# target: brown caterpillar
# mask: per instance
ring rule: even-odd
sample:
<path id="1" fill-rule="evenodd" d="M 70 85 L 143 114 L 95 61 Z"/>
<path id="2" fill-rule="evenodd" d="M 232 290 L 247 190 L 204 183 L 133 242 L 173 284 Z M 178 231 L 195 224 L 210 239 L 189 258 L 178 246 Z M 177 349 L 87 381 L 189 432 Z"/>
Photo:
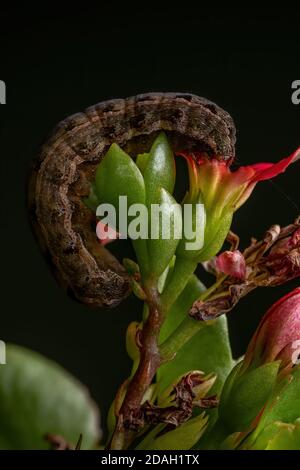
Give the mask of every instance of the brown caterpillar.
<path id="1" fill-rule="evenodd" d="M 72 292 L 76 299 L 90 306 L 113 306 L 120 302 L 130 290 L 128 277 L 122 266 L 110 252 L 98 243 L 95 232 L 95 215 L 82 203 L 82 198 L 88 194 L 97 167 L 111 143 L 116 142 L 132 156 L 142 152 L 148 151 L 155 136 L 161 130 L 166 131 L 174 151 L 184 150 L 197 151 L 205 150 L 210 156 L 228 161 L 234 159 L 235 127 L 230 115 L 210 101 L 190 94 L 176 93 L 150 93 L 123 99 L 116 99 L 100 103 L 68 118 L 59 123 L 48 140 L 42 147 L 32 170 L 29 186 L 29 210 L 33 228 L 43 251 L 48 254 L 60 282 Z"/>

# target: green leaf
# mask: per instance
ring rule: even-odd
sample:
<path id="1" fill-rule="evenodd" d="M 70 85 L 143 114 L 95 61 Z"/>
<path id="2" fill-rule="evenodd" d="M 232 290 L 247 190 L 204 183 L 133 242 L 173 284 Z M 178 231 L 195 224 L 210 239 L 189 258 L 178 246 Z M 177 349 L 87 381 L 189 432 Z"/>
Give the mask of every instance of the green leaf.
<path id="1" fill-rule="evenodd" d="M 136 339 L 137 332 L 140 327 L 140 323 L 135 321 L 129 324 L 126 333 L 126 349 L 129 356 L 133 361 L 135 361 L 140 358 L 139 357 L 140 353 L 139 348 L 137 344 Z"/>
<path id="2" fill-rule="evenodd" d="M 206 374 L 215 373 L 217 378 L 210 392 L 211 394 L 215 394 L 219 393 L 229 373 L 233 366 L 233 362 L 229 340 L 226 316 L 222 316 L 212 323 L 201 323 L 201 327 L 197 333 L 178 351 L 176 357 L 171 361 L 162 365 L 159 369 L 157 374 L 158 386 L 158 396 L 169 386 L 177 381 L 178 377 L 192 370 L 201 370 Z M 185 288 L 172 307 L 163 326 L 161 331 L 160 342 L 165 341 L 180 325 L 182 321 L 186 322 L 188 317 L 188 312 L 194 301 L 204 292 L 205 288 L 195 275 L 192 275 L 189 280 Z M 216 418 L 216 409 L 210 410 L 206 413 L 210 416 L 209 424 L 209 428 L 212 426 Z M 190 318 L 190 322 L 196 322 Z M 207 433 L 205 433 L 204 440 Z"/>
<path id="3" fill-rule="evenodd" d="M 177 240 L 174 236 L 174 224 L 181 224 L 181 209 L 179 205 L 171 195 L 173 191 L 175 182 L 175 167 L 174 156 L 165 134 L 161 132 L 154 141 L 148 156 L 139 156 L 139 166 L 146 162 L 143 173 L 144 175 L 147 205 L 149 213 L 149 229 L 151 232 L 148 242 L 148 253 L 151 254 L 149 262 L 150 264 L 150 271 L 154 278 L 158 278 L 165 270 L 173 257 L 181 235 L 181 229 Z M 159 204 L 164 205 L 161 216 L 155 221 L 151 211 L 153 204 Z M 163 239 L 163 229 L 162 220 L 170 221 L 170 234 L 167 238 Z M 153 239 L 153 230 L 157 229 L 157 239 Z"/>
<path id="4" fill-rule="evenodd" d="M 139 276 L 140 274 L 140 272 L 138 264 L 132 260 L 128 258 L 124 258 L 123 261 L 123 265 L 129 275 L 134 276 Z"/>
<path id="5" fill-rule="evenodd" d="M 223 441 L 219 439 L 219 443 L 215 438 L 215 443 L 211 438 L 210 443 L 212 446 L 208 449 L 206 450 L 235 450 L 237 449 L 241 439 L 242 433 L 238 432 L 233 433 L 229 435 L 228 436 L 228 431 L 227 433 L 227 437 Z M 215 426 L 210 434 L 213 435 L 215 430 L 217 430 Z M 220 423 L 219 421 L 218 424 Z M 219 437 L 221 436 L 216 436 Z"/>
<path id="6" fill-rule="evenodd" d="M 230 398 L 230 395 L 232 391 L 240 370 L 243 364 L 243 361 L 241 361 L 235 365 L 228 376 L 223 386 L 220 400 L 220 404 L 221 408 L 222 406 L 226 407 L 227 400 L 231 399 Z"/>
<path id="7" fill-rule="evenodd" d="M 163 325 L 161 329 L 160 334 L 159 342 L 161 343 L 167 339 L 171 334 L 180 324 L 188 315 L 188 311 L 192 305 L 206 289 L 203 283 L 198 279 L 196 275 L 192 275 L 189 280 L 185 288 L 181 294 L 171 308 Z"/>
<path id="8" fill-rule="evenodd" d="M 218 375 L 211 394 L 219 392 L 225 380 L 233 365 L 233 363 L 229 341 L 226 316 L 222 316 L 214 322 L 214 324 L 206 325 L 197 332 L 178 352 L 175 359 L 161 366 L 158 371 L 157 375 L 159 391 L 162 391 L 177 380 L 179 376 L 192 370 L 201 370 L 207 374 L 212 372 Z M 162 328 L 160 342 L 164 341 L 180 324 L 182 320 L 187 317 L 189 308 L 205 289 L 202 283 L 193 275 L 182 293 L 172 307 L 169 313 L 166 321 Z M 196 321 L 191 319 L 192 322 Z"/>
<path id="9" fill-rule="evenodd" d="M 147 299 L 147 296 L 140 283 L 138 282 L 133 278 L 131 278 L 131 285 L 132 291 L 137 298 L 144 301 Z"/>
<path id="10" fill-rule="evenodd" d="M 222 395 L 219 409 L 219 419 L 225 422 L 228 428 L 231 432 L 242 431 L 246 429 L 256 417 L 271 395 L 276 382 L 280 361 L 276 361 L 262 365 L 256 369 L 250 371 L 243 374 L 239 377 L 237 374 L 233 384 L 230 389 L 230 394 L 227 390 L 226 397 Z"/>
<path id="11" fill-rule="evenodd" d="M 151 274 L 154 278 L 158 278 L 165 270 L 167 268 L 173 257 L 181 235 L 181 225 L 182 221 L 181 216 L 181 207 L 169 193 L 164 188 L 160 188 L 158 204 L 160 204 L 160 213 L 157 213 L 157 217 L 154 217 L 152 213 L 149 219 L 151 232 L 151 236 L 148 241 L 148 253 L 151 255 L 149 261 Z"/>
<path id="12" fill-rule="evenodd" d="M 191 203 L 187 201 L 183 201 L 185 211 L 184 214 L 184 220 L 185 228 L 182 239 L 178 245 L 177 254 L 185 258 L 198 260 L 199 256 L 205 248 L 205 240 L 211 240 L 205 237 L 206 215 L 205 209 L 201 195 L 199 195 L 197 199 Z M 188 239 L 187 237 L 187 229 L 191 232 Z M 191 210 L 191 212 L 187 211 L 188 206 Z"/>
<path id="13" fill-rule="evenodd" d="M 141 445 L 140 444 L 139 449 L 152 450 L 190 450 L 200 438 L 204 432 L 206 428 L 208 417 L 202 414 L 190 420 L 171 431 L 155 437 L 155 435 L 151 438 L 145 438 L 145 446 Z"/>
<path id="14" fill-rule="evenodd" d="M 116 228 L 111 224 L 112 228 L 119 230 L 123 234 L 124 228 L 119 226 L 117 222 L 119 218 L 119 196 L 127 196 L 127 207 L 123 208 L 127 212 L 128 208 L 134 204 L 145 204 L 145 186 L 143 177 L 138 167 L 128 154 L 121 149 L 117 144 L 112 144 L 97 169 L 96 173 L 95 184 L 97 196 L 102 203 L 112 204 L 116 210 Z M 148 265 L 147 240 L 139 238 L 133 241 L 133 245 L 137 256 L 141 271 L 147 271 Z M 128 217 L 128 222 L 133 218 Z"/>
<path id="15" fill-rule="evenodd" d="M 169 277 L 174 267 L 175 263 L 175 258 L 176 260 L 175 254 L 166 268 L 160 276 L 158 282 L 158 290 L 160 294 L 162 293 Z"/>
<path id="16" fill-rule="evenodd" d="M 213 424 L 208 431 L 203 437 L 200 442 L 197 446 L 197 449 L 206 450 L 228 450 L 235 449 L 236 446 L 235 441 L 240 434 L 241 433 L 237 433 L 231 434 L 225 423 L 218 418 Z"/>
<path id="17" fill-rule="evenodd" d="M 208 260 L 212 258 L 219 252 L 223 245 L 230 228 L 232 221 L 232 213 L 228 213 L 223 216 L 221 221 L 218 225 L 213 223 L 212 221 L 206 226 L 204 240 L 209 242 L 206 245 L 206 241 L 203 249 L 199 254 L 198 262 L 202 262 Z"/>
<path id="18" fill-rule="evenodd" d="M 151 204 L 159 203 L 160 197 L 160 188 L 163 188 L 172 195 L 175 182 L 175 167 L 174 156 L 165 134 L 162 131 L 155 140 L 151 148 L 146 167 L 144 171 L 144 176 L 148 209 Z"/>
<path id="19" fill-rule="evenodd" d="M 281 421 L 287 423 L 293 423 L 300 415 L 300 369 L 296 368 L 292 375 L 283 379 L 277 384 L 260 420 L 255 434 L 259 433 L 261 430 L 272 422 L 277 421 Z"/>
<path id="20" fill-rule="evenodd" d="M 145 187 L 143 177 L 140 171 L 135 163 L 128 154 L 121 149 L 118 145 L 114 143 L 110 147 L 103 159 L 98 166 L 95 179 L 95 185 L 98 198 L 102 203 L 108 203 L 113 205 L 117 211 L 117 216 L 119 209 L 119 196 L 127 196 L 128 207 L 135 203 L 145 204 Z"/>
<path id="21" fill-rule="evenodd" d="M 50 445 L 43 438 L 48 433 L 61 435 L 68 442 L 75 446 L 81 432 L 83 436 L 82 449 L 94 448 L 100 437 L 99 416 L 96 406 L 91 400 L 85 388 L 59 365 L 30 350 L 14 345 L 7 345 L 6 354 L 6 365 L 0 365 L 0 449 L 16 450 L 37 449 L 47 449 Z"/>
<path id="22" fill-rule="evenodd" d="M 299 421 L 292 424 L 275 421 L 277 422 L 270 423 L 259 435 L 255 442 L 250 448 L 252 450 L 300 450 L 300 423 Z M 246 442 L 242 447 L 242 449 L 249 449 Z"/>
<path id="23" fill-rule="evenodd" d="M 140 170 L 143 175 L 146 168 L 149 158 L 150 153 L 144 153 L 142 154 L 137 155 L 136 162 L 136 164 Z"/>

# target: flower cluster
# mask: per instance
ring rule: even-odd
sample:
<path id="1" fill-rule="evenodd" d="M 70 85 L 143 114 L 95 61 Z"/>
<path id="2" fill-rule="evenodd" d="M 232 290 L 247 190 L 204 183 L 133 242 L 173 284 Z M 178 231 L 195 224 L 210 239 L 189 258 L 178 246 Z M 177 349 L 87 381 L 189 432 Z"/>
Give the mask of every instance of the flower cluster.
<path id="1" fill-rule="evenodd" d="M 208 320 L 230 311 L 243 296 L 258 287 L 279 285 L 300 276 L 300 216 L 294 223 L 282 228 L 278 225 L 272 226 L 265 234 L 263 239 L 259 241 L 252 239 L 251 244 L 242 253 L 235 248 L 231 251 L 225 251 L 210 262 L 205 264 L 206 268 L 217 276 L 217 286 L 206 299 L 195 301 L 190 311 L 190 315 L 199 320 Z"/>

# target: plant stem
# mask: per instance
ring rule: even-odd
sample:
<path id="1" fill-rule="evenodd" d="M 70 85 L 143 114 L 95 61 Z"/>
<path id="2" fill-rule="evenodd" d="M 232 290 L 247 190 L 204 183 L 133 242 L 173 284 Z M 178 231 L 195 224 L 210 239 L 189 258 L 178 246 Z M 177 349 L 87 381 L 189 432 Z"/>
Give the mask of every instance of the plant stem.
<path id="1" fill-rule="evenodd" d="M 198 332 L 203 328 L 207 326 L 207 322 L 201 322 L 188 317 L 187 316 L 166 340 L 162 343 L 160 347 L 160 352 L 163 363 L 172 360 L 176 355 L 179 350 Z"/>
<path id="2" fill-rule="evenodd" d="M 214 320 L 204 322 L 204 321 L 195 320 L 188 316 L 187 316 L 171 334 L 160 346 L 160 351 L 161 357 L 164 362 L 174 359 L 178 351 L 198 332 L 203 328 L 214 323 Z M 208 289 L 201 294 L 198 300 L 204 300 L 212 294 L 223 280 L 225 276 L 222 276 L 219 280 Z"/>
<path id="3" fill-rule="evenodd" d="M 144 396 L 154 377 L 157 370 L 161 363 L 161 358 L 158 346 L 158 340 L 160 329 L 164 319 L 164 315 L 157 289 L 152 287 L 145 288 L 148 300 L 149 313 L 143 328 L 141 338 L 140 361 L 137 369 L 129 385 L 122 405 L 120 409 L 116 428 L 110 443 L 110 449 L 120 450 L 128 447 L 134 437 L 134 431 L 130 431 L 138 423 L 140 407 Z"/>
<path id="4" fill-rule="evenodd" d="M 172 275 L 164 290 L 162 294 L 162 305 L 164 306 L 165 310 L 169 310 L 170 308 L 184 289 L 190 277 L 194 272 L 197 266 L 197 261 L 189 259 L 178 256 L 176 260 Z"/>
<path id="5" fill-rule="evenodd" d="M 201 450 L 220 450 L 221 443 L 233 432 L 229 429 L 228 429 L 225 423 L 219 419 L 216 422 L 205 437 L 201 443 Z"/>
<path id="6" fill-rule="evenodd" d="M 145 450 L 149 449 L 150 446 L 157 435 L 165 428 L 166 424 L 165 423 L 161 423 L 157 425 L 144 437 L 144 438 L 138 445 L 136 448 L 136 450 Z"/>
<path id="7" fill-rule="evenodd" d="M 159 347 L 158 342 L 160 330 L 168 310 L 182 292 L 186 285 L 190 276 L 195 271 L 197 264 L 194 260 L 185 259 L 178 257 L 175 264 L 172 276 L 161 296 L 159 294 L 157 287 L 157 280 L 149 280 L 145 282 L 144 289 L 147 295 L 147 305 L 149 311 L 145 321 L 141 336 L 140 359 L 137 369 L 129 384 L 125 397 L 120 409 L 116 426 L 114 433 L 110 442 L 109 448 L 116 450 L 126 449 L 132 442 L 136 434 L 135 429 L 139 427 L 140 413 L 140 408 L 145 394 L 148 388 L 151 384 L 157 370 L 162 363 L 172 359 L 183 345 L 203 327 L 205 323 L 194 320 L 190 318 L 186 318 L 164 343 Z M 202 294 L 201 298 L 206 298 L 216 287 L 219 282 Z"/>

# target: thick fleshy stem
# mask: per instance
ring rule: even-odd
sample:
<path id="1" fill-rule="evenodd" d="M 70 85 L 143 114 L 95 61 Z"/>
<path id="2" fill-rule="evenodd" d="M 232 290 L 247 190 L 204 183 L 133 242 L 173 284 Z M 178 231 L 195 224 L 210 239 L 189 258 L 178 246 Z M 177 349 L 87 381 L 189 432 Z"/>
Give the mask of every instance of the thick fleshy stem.
<path id="1" fill-rule="evenodd" d="M 157 289 L 153 287 L 145 288 L 147 295 L 149 309 L 149 313 L 141 334 L 140 363 L 129 385 L 123 402 L 118 415 L 118 419 L 115 430 L 109 445 L 110 449 L 120 450 L 128 447 L 134 438 L 135 432 L 139 427 L 140 409 L 144 396 L 154 377 L 157 370 L 161 363 L 161 357 L 158 346 L 158 340 L 160 329 L 164 319 L 164 314 Z"/>
<path id="2" fill-rule="evenodd" d="M 148 314 L 144 324 L 140 339 L 140 359 L 138 367 L 129 385 L 123 402 L 119 412 L 116 427 L 108 448 L 118 450 L 127 448 L 134 439 L 136 432 L 140 426 L 140 410 L 143 398 L 157 371 L 161 364 L 171 359 L 171 357 L 163 356 L 158 345 L 159 333 L 167 312 L 173 304 L 185 287 L 191 274 L 195 271 L 198 263 L 193 260 L 178 258 L 175 265 L 172 275 L 162 295 L 159 295 L 157 288 L 157 280 L 149 280 L 145 283 L 144 287 L 147 297 Z M 191 323 L 198 325 L 192 328 L 194 335 L 199 329 L 199 322 L 188 319 Z M 179 332 L 180 338 L 174 339 L 179 348 L 179 344 L 183 335 Z M 192 334 L 191 331 L 186 340 L 187 341 Z"/>
<path id="3" fill-rule="evenodd" d="M 163 362 L 167 362 L 175 358 L 177 353 L 191 338 L 203 328 L 214 323 L 214 320 L 201 322 L 194 319 L 189 316 L 187 316 L 179 325 L 175 330 L 160 346 L 160 351 L 161 357 Z M 219 280 L 208 289 L 201 294 L 200 299 L 203 301 L 217 289 L 225 276 L 222 276 Z"/>
<path id="4" fill-rule="evenodd" d="M 180 324 L 172 334 L 164 341 L 160 347 L 161 358 L 163 362 L 167 362 L 174 359 L 178 351 L 197 333 L 204 327 L 206 326 L 207 322 L 200 322 L 191 318 L 187 317 Z"/>
<path id="5" fill-rule="evenodd" d="M 184 258 L 177 256 L 173 272 L 169 281 L 164 290 L 162 294 L 162 304 L 165 310 L 169 310 L 173 304 L 177 299 L 184 289 L 190 277 L 194 272 L 196 268 L 198 263 L 193 259 Z"/>

